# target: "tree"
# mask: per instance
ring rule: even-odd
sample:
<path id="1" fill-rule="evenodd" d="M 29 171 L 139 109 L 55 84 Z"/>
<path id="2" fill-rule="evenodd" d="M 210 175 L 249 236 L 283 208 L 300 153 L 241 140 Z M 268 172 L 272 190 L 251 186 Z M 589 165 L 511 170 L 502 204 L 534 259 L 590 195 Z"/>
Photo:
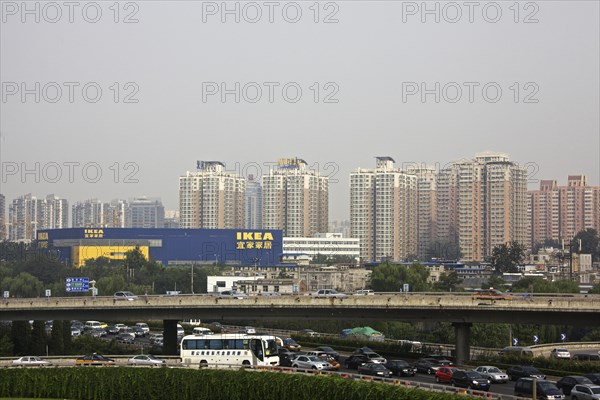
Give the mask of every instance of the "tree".
<path id="1" fill-rule="evenodd" d="M 585 254 L 591 254 L 593 261 L 598 261 L 600 254 L 600 246 L 599 248 L 600 241 L 598 233 L 595 229 L 589 228 L 579 232 L 572 240 L 571 244 L 573 251 L 578 253 Z M 581 251 L 579 251 L 579 240 L 581 240 Z"/>
<path id="2" fill-rule="evenodd" d="M 500 290 L 506 290 L 507 286 L 504 280 L 499 276 L 491 276 L 486 283 L 482 284 L 482 289 L 486 289 L 493 288 Z"/>
<path id="3" fill-rule="evenodd" d="M 30 354 L 34 355 L 41 356 L 45 355 L 46 351 L 47 337 L 45 330 L 45 322 L 36 320 L 33 323 L 31 334 L 30 349 Z"/>
<path id="4" fill-rule="evenodd" d="M 512 241 L 508 244 L 504 244 L 494 247 L 490 261 L 492 265 L 498 274 L 519 272 L 517 266 L 523 261 L 525 254 L 525 247 L 516 241 Z"/>
<path id="5" fill-rule="evenodd" d="M 411 292 L 427 291 L 431 286 L 426 282 L 429 275 L 427 268 L 419 264 L 415 264 L 408 266 L 394 264 L 385 262 L 375 267 L 371 276 L 371 281 L 370 288 L 379 292 L 398 292 L 403 290 L 403 285 L 408 284 Z"/>
<path id="6" fill-rule="evenodd" d="M 30 325 L 28 321 L 13 321 L 11 328 L 11 335 L 13 346 L 13 355 L 17 355 L 19 356 L 28 354 L 29 349 L 29 344 L 31 333 L 31 329 Z"/>
<path id="7" fill-rule="evenodd" d="M 56 355 L 61 355 L 65 354 L 64 338 L 63 325 L 63 320 L 54 320 L 50 337 L 48 344 L 50 353 Z"/>
<path id="8" fill-rule="evenodd" d="M 10 290 L 11 296 L 22 297 L 38 297 L 42 294 L 43 284 L 39 279 L 28 273 L 22 272 L 14 278 L 4 278 L 0 285 L 6 290 Z"/>
<path id="9" fill-rule="evenodd" d="M 449 273 L 445 272 L 441 274 L 439 280 L 433 284 L 433 289 L 435 290 L 448 292 L 449 291 L 451 292 L 456 290 L 456 287 L 463 281 L 459 277 L 457 271 L 450 271 Z"/>

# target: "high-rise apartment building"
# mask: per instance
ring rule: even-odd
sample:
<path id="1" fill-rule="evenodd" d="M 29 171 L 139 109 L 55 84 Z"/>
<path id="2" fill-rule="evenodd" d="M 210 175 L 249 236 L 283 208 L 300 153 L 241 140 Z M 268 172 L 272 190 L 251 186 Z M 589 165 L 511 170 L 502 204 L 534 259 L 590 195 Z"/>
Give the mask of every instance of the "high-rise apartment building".
<path id="1" fill-rule="evenodd" d="M 547 239 L 568 243 L 578 232 L 590 228 L 600 231 L 600 186 L 588 186 L 586 177 L 582 175 L 569 175 L 566 186 L 558 186 L 557 180 L 541 180 L 540 189 L 528 192 L 531 212 L 531 246 L 542 243 Z"/>
<path id="2" fill-rule="evenodd" d="M 427 259 L 430 246 L 437 238 L 437 173 L 435 168 L 431 166 L 421 165 L 414 165 L 407 168 L 407 173 L 417 177 L 417 215 L 416 219 L 417 227 L 417 254 L 421 260 Z"/>
<path id="3" fill-rule="evenodd" d="M 0 241 L 8 239 L 7 238 L 7 230 L 6 211 L 5 196 L 2 194 L 0 194 Z"/>
<path id="4" fill-rule="evenodd" d="M 316 171 L 308 169 L 306 161 L 296 158 L 278 160 L 277 166 L 270 169 L 269 173 L 262 176 L 263 205 L 263 216 L 262 221 L 264 229 L 282 229 L 285 237 L 311 237 L 318 233 L 328 232 L 328 177 L 322 176 Z"/>
<path id="5" fill-rule="evenodd" d="M 390 157 L 376 157 L 376 169 L 358 169 L 350 174 L 350 209 L 351 237 L 360 239 L 361 253 L 361 259 L 365 261 L 375 261 L 388 260 L 399 261 L 417 253 L 417 176 L 394 167 L 394 160 Z"/>
<path id="6" fill-rule="evenodd" d="M 126 221 L 127 203 L 125 200 L 117 199 L 107 202 L 103 202 L 96 199 L 91 199 L 81 202 L 76 202 L 72 207 L 72 227 L 102 227 L 121 228 L 126 227 Z"/>
<path id="7" fill-rule="evenodd" d="M 245 179 L 236 173 L 226 171 L 224 163 L 217 161 L 199 161 L 197 165 L 197 171 L 193 172 L 188 171 L 185 176 L 179 177 L 179 196 L 180 228 L 187 228 L 227 229 L 244 228 L 245 224 L 245 198 L 246 184 Z"/>
<path id="8" fill-rule="evenodd" d="M 40 199 L 28 194 L 13 200 L 9 207 L 9 232 L 8 236 L 10 241 L 30 241 L 35 239 L 37 230 L 42 229 L 54 229 L 67 228 L 69 219 L 68 211 L 69 209 L 67 199 L 61 199 L 53 195 L 48 195 L 45 199 Z"/>
<path id="9" fill-rule="evenodd" d="M 165 212 L 163 204 L 159 198 L 154 198 L 140 197 L 131 199 L 129 201 L 126 208 L 126 227 L 131 228 L 164 228 Z"/>
<path id="10" fill-rule="evenodd" d="M 262 229 L 262 188 L 260 184 L 251 173 L 248 177 L 246 184 L 246 193 L 245 206 L 246 204 L 245 216 L 246 220 L 245 225 L 245 229 Z"/>
<path id="11" fill-rule="evenodd" d="M 483 260 L 492 253 L 494 247 L 514 240 L 528 247 L 527 190 L 527 170 L 510 160 L 507 155 L 486 152 L 478 155 L 472 160 L 462 160 L 453 162 L 451 166 L 440 172 L 438 179 L 438 203 L 437 207 L 438 223 L 438 238 L 455 243 L 457 241 L 464 261 L 478 261 Z"/>

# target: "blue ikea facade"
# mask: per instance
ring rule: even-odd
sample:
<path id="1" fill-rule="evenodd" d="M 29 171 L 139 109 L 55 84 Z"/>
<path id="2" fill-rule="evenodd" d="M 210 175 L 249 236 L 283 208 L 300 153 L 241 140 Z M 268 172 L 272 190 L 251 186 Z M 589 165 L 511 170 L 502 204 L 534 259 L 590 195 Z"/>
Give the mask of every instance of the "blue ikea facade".
<path id="1" fill-rule="evenodd" d="M 85 249 L 89 253 L 90 249 L 111 249 L 112 258 L 122 258 L 124 253 L 133 247 L 140 247 L 149 257 L 164 265 L 209 264 L 213 263 L 236 265 L 272 265 L 277 264 L 282 253 L 283 234 L 281 230 L 206 229 L 130 228 L 70 228 L 41 230 L 37 231 L 37 239 L 41 246 L 54 250 L 63 262 L 70 264 L 76 263 L 75 254 L 80 254 L 80 250 Z M 114 251 L 119 248 L 124 251 Z"/>

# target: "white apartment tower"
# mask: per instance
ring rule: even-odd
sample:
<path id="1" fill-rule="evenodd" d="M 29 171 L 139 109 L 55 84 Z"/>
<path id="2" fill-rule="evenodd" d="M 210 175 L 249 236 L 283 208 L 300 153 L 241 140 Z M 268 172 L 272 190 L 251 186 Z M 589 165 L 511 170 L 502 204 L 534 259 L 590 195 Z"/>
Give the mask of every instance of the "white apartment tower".
<path id="1" fill-rule="evenodd" d="M 487 152 L 479 154 L 472 160 L 462 160 L 453 162 L 451 166 L 441 172 L 438 181 L 438 235 L 440 239 L 458 243 L 464 261 L 478 261 L 483 260 L 492 253 L 494 247 L 514 240 L 528 247 L 529 222 L 527 216 L 527 170 L 510 160 L 506 154 L 498 154 Z"/>
<path id="2" fill-rule="evenodd" d="M 394 167 L 394 160 L 390 157 L 376 157 L 376 169 L 358 169 L 350 175 L 350 191 L 351 237 L 360 239 L 362 261 L 377 261 L 388 260 L 399 261 L 417 253 L 417 176 Z"/>
<path id="3" fill-rule="evenodd" d="M 101 227 L 122 228 L 126 226 L 126 217 L 127 203 L 125 200 L 115 199 L 110 202 L 102 202 L 96 199 L 89 199 L 82 202 L 76 202 L 72 207 L 72 227 Z"/>
<path id="4" fill-rule="evenodd" d="M 245 202 L 246 206 L 245 215 L 246 220 L 245 225 L 245 229 L 262 229 L 262 188 L 260 184 L 251 173 L 248 177 L 246 184 L 246 198 Z"/>
<path id="5" fill-rule="evenodd" d="M 6 223 L 6 213 L 5 196 L 2 194 L 0 194 L 0 241 L 5 240 L 7 239 L 7 235 L 6 230 L 7 232 Z"/>
<path id="6" fill-rule="evenodd" d="M 179 177 L 179 194 L 180 228 L 230 229 L 245 228 L 245 194 L 246 188 L 245 179 L 236 173 L 226 171 L 224 163 L 217 161 L 197 161 L 197 171 L 193 172 L 188 171 L 185 176 Z"/>
<path id="7" fill-rule="evenodd" d="M 308 170 L 306 161 L 296 158 L 278 160 L 277 166 L 270 169 L 269 173 L 262 176 L 262 204 L 263 210 L 262 219 L 263 229 L 282 229 L 284 237 L 312 237 L 316 234 L 327 232 L 328 228 L 328 177 L 321 176 L 318 171 Z"/>
<path id="8" fill-rule="evenodd" d="M 35 239 L 37 230 L 44 229 L 59 229 L 68 227 L 68 203 L 66 199 L 61 199 L 53 195 L 48 195 L 45 199 L 40 199 L 28 194 L 13 200 L 9 207 L 9 240 L 14 241 L 23 241 L 27 242 Z"/>

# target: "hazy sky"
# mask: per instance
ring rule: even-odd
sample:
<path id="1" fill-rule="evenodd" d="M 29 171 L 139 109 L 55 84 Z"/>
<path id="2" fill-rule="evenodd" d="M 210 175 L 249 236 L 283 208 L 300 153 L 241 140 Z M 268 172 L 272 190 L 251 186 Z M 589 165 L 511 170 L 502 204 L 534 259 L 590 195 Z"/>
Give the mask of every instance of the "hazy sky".
<path id="1" fill-rule="evenodd" d="M 2 84 L 0 137 L 1 187 L 8 201 L 27 192 L 42 197 L 51 192 L 72 202 L 92 198 L 106 200 L 139 196 L 161 197 L 167 209 L 178 208 L 178 176 L 196 167 L 196 160 L 221 160 L 232 170 L 258 175 L 279 157 L 301 157 L 330 178 L 330 220 L 349 218 L 349 172 L 358 167 L 373 168 L 375 156 L 390 155 L 398 163 L 427 163 L 439 166 L 487 150 L 508 153 L 513 160 L 530 168 L 530 188 L 538 187 L 538 179 L 556 179 L 564 185 L 568 174 L 586 174 L 590 184 L 599 185 L 600 165 L 599 1 L 472 2 L 434 2 L 370 1 L 226 2 L 189 1 L 81 2 L 26 2 L 1 1 L 0 73 Z"/>

